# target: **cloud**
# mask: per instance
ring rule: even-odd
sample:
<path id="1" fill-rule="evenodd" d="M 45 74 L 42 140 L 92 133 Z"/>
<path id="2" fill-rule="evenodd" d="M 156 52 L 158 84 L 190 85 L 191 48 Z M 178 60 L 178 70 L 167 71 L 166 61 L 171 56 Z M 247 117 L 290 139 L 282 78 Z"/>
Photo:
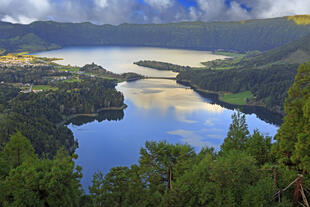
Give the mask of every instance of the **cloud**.
<path id="1" fill-rule="evenodd" d="M 108 5 L 108 0 L 95 0 L 95 4 L 100 7 L 103 8 L 104 8 L 108 7 L 109 3 Z"/>
<path id="2" fill-rule="evenodd" d="M 225 0 L 197 0 L 197 7 L 191 7 L 190 10 L 191 17 L 197 20 L 210 21 L 214 21 L 237 20 L 246 19 L 250 18 L 250 15 L 246 8 L 243 8 L 240 2 L 237 1 L 233 1 L 228 5 Z"/>
<path id="3" fill-rule="evenodd" d="M 98 24 L 144 23 L 161 23 L 183 21 L 194 21 L 198 20 L 205 21 L 225 21 L 258 18 L 268 18 L 300 14 L 310 14 L 310 0 L 230 0 L 230 4 L 225 0 L 194 0 L 197 6 L 185 7 L 179 3 L 179 0 L 86 0 L 14 0 L 0 0 L 0 20 L 9 22 L 26 24 L 38 20 L 50 20 L 66 22 L 82 22 L 89 21 Z"/>
<path id="4" fill-rule="evenodd" d="M 5 22 L 17 23 L 28 24 L 32 22 L 38 20 L 35 18 L 27 17 L 22 15 L 14 17 L 8 16 L 10 15 L 5 15 L 1 20 Z"/>
<path id="5" fill-rule="evenodd" d="M 51 4 L 48 0 L 24 0 L 21 2 L 17 0 L 0 0 L 0 18 L 2 21 L 6 21 L 14 23 L 20 23 L 25 24 L 29 23 L 33 21 L 44 19 L 52 9 Z"/>
<path id="6" fill-rule="evenodd" d="M 203 140 L 206 139 L 202 136 L 193 131 L 185 130 L 180 130 L 182 129 L 168 132 L 168 134 L 172 135 L 176 135 L 182 137 L 182 142 L 183 142 L 192 146 L 200 148 L 207 146 L 212 146 L 211 144 Z"/>
<path id="7" fill-rule="evenodd" d="M 219 148 L 218 141 L 218 140 L 222 141 L 223 140 L 223 136 L 219 134 L 213 134 L 205 133 L 204 130 L 200 130 L 196 131 L 179 129 L 180 130 L 177 130 L 166 132 L 171 135 L 175 135 L 181 137 L 182 142 L 183 142 L 190 145 L 195 147 L 200 148 L 208 146 L 209 147 L 213 147 L 217 149 Z"/>
<path id="8" fill-rule="evenodd" d="M 176 3 L 172 0 L 144 0 L 144 2 L 145 2 L 151 6 L 152 7 L 156 8 L 160 10 L 166 9 L 174 5 Z"/>
<path id="9" fill-rule="evenodd" d="M 310 1 L 306 0 L 293 0 L 295 1 L 287 0 L 260 0 L 260 4 L 254 3 L 256 2 L 251 2 L 251 5 L 253 5 L 253 10 L 254 16 L 261 18 L 268 18 L 282 16 L 286 16 L 298 14 L 310 14 Z"/>

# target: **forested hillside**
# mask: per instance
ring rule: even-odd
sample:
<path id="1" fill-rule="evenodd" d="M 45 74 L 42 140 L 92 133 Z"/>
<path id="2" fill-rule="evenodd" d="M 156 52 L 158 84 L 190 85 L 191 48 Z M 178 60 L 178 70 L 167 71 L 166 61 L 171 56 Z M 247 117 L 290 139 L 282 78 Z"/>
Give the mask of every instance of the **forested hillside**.
<path id="1" fill-rule="evenodd" d="M 69 120 L 80 114 L 91 116 L 91 118 L 101 120 L 109 118 L 109 115 L 100 113 L 104 109 L 116 109 L 121 111 L 125 107 L 123 95 L 115 89 L 118 80 L 125 80 L 138 79 L 142 77 L 135 74 L 124 74 L 120 75 L 112 73 L 95 64 L 87 65 L 81 68 L 77 67 L 59 65 L 52 62 L 52 59 L 29 56 L 30 62 L 22 61 L 27 57 L 20 54 L 3 57 L 1 58 L 16 59 L 11 63 L 1 64 L 0 71 L 0 151 L 5 146 L 11 135 L 19 131 L 28 138 L 38 155 L 51 157 L 56 154 L 57 150 L 61 147 L 72 154 L 78 145 L 74 138 L 72 133 L 64 124 Z"/>
<path id="2" fill-rule="evenodd" d="M 255 105 L 265 105 L 269 110 L 283 114 L 283 102 L 287 96 L 287 92 L 290 86 L 292 85 L 294 77 L 296 74 L 298 65 L 275 65 L 265 69 L 241 69 L 221 70 L 217 71 L 211 70 L 195 70 L 182 72 L 177 76 L 178 82 L 186 85 L 190 85 L 196 88 L 204 89 L 217 92 L 226 92 L 237 93 L 247 91 L 251 91 L 255 97 L 247 101 L 249 105 L 251 102 Z"/>
<path id="3" fill-rule="evenodd" d="M 0 47 L 9 51 L 33 51 L 53 49 L 58 47 L 75 46 L 108 45 L 135 46 L 145 46 L 213 50 L 220 49 L 234 51 L 269 50 L 283 45 L 292 41 L 297 40 L 309 33 L 310 33 L 310 25 L 298 24 L 286 17 L 270 19 L 253 20 L 238 22 L 213 22 L 209 23 L 199 22 L 189 22 L 165 24 L 148 24 L 144 25 L 130 24 L 123 24 L 118 26 L 108 25 L 96 25 L 89 23 L 77 23 L 35 22 L 29 25 L 23 25 L 0 22 Z"/>
<path id="4" fill-rule="evenodd" d="M 247 57 L 241 60 L 237 65 L 239 67 L 251 67 L 253 68 L 258 67 L 262 67 L 267 66 L 271 64 L 301 64 L 310 60 L 310 34 L 309 34 L 299 40 L 295 41 L 283 46 L 267 52 L 254 56 Z"/>
<path id="5" fill-rule="evenodd" d="M 146 142 L 145 147 L 141 148 L 139 162 L 129 167 L 114 167 L 104 176 L 100 171 L 94 175 L 92 184 L 89 188 L 90 195 L 84 195 L 80 184 L 81 174 L 81 167 L 74 165 L 75 154 L 72 158 L 60 149 L 53 159 L 40 158 L 36 155 L 28 139 L 19 132 L 12 134 L 8 142 L 0 153 L 0 206 L 76 206 L 93 207 L 108 206 L 139 207 L 146 206 L 150 207 L 167 206 L 179 207 L 184 206 L 201 207 L 199 206 L 229 207 L 233 206 L 250 207 L 256 206 L 265 207 L 307 206 L 307 199 L 310 195 L 309 159 L 310 133 L 309 125 L 310 119 L 310 62 L 300 66 L 294 83 L 290 90 L 285 105 L 286 116 L 284 122 L 276 136 L 276 141 L 272 143 L 272 137 L 266 136 L 260 133 L 258 128 L 250 135 L 244 114 L 238 112 L 232 115 L 232 122 L 224 141 L 219 151 L 206 147 L 197 154 L 190 145 L 173 145 L 166 142 Z"/>
<path id="6" fill-rule="evenodd" d="M 287 116 L 276 137 L 277 141 L 272 143 L 272 138 L 262 135 L 257 129 L 253 134 L 249 133 L 244 115 L 237 113 L 232 116 L 232 122 L 226 137 L 218 153 L 211 148 L 204 148 L 197 155 L 189 145 L 172 145 L 165 142 L 147 142 L 140 152 L 139 164 L 129 167 L 120 167 L 112 168 L 109 173 L 104 176 L 100 173 L 95 174 L 93 178 L 93 184 L 90 188 L 91 198 L 94 206 L 178 206 L 190 206 L 194 207 L 203 206 L 225 207 L 238 206 L 244 207 L 257 206 L 267 207 L 300 206 L 305 206 L 310 195 L 309 158 L 310 133 L 309 129 L 310 117 L 309 106 L 310 88 L 310 63 L 300 66 L 295 82 L 291 88 L 285 106 Z"/>
<path id="7" fill-rule="evenodd" d="M 68 117 L 75 114 L 93 114 L 98 113 L 100 109 L 113 107 L 122 109 L 124 99 L 122 94 L 116 91 L 114 81 L 104 80 L 85 80 L 80 82 L 66 83 L 59 83 L 56 90 L 43 91 L 39 93 L 17 93 L 18 90 L 8 86 L 5 89 L 5 85 L 1 86 L 0 96 L 6 98 L 0 99 L 3 109 L 0 113 L 0 150 L 8 141 L 8 137 L 18 131 L 22 132 L 31 142 L 36 152 L 40 155 L 45 154 L 51 156 L 55 155 L 58 149 L 62 146 L 69 152 L 73 153 L 77 146 L 72 133 L 64 124 Z"/>
<path id="8" fill-rule="evenodd" d="M 181 71 L 177 78 L 180 83 L 189 84 L 195 87 L 212 91 L 237 93 L 249 91 L 254 95 L 254 98 L 252 97 L 247 100 L 248 104 L 263 105 L 272 111 L 284 114 L 284 109 L 283 104 L 289 88 L 292 84 L 299 65 L 310 60 L 310 35 L 306 35 L 305 37 L 278 48 L 262 53 L 250 53 L 242 58 L 236 59 L 221 60 L 205 63 L 206 69 L 202 70 L 185 70 Z"/>

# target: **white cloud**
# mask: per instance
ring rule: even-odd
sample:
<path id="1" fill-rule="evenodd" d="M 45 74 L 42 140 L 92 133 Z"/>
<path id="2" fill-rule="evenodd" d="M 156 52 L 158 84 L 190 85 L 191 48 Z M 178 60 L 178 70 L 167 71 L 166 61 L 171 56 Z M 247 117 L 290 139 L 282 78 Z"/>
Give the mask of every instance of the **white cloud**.
<path id="1" fill-rule="evenodd" d="M 198 7 L 191 7 L 189 10 L 189 15 L 191 19 L 207 21 L 214 21 L 219 20 L 223 21 L 248 19 L 257 18 L 269 18 L 286 16 L 300 14 L 310 14 L 310 1 L 308 0 L 248 0 L 237 0 L 231 1 L 230 5 L 226 5 L 225 0 L 196 0 Z"/>
<path id="2" fill-rule="evenodd" d="M 37 20 L 38 19 L 32 18 L 30 18 L 22 15 L 15 17 L 14 18 L 8 15 L 5 15 L 1 20 L 1 21 L 14 23 L 27 24 L 28 24 L 32 22 Z"/>
<path id="3" fill-rule="evenodd" d="M 205 138 L 193 131 L 186 130 L 180 129 L 181 130 L 177 130 L 168 132 L 168 134 L 172 135 L 176 135 L 181 137 L 183 142 L 192 146 L 200 148 L 207 146 L 212 146 L 211 144 L 203 140 L 205 139 Z"/>
<path id="4" fill-rule="evenodd" d="M 205 146 L 212 147 L 218 149 L 219 147 L 217 143 L 219 139 L 222 140 L 223 138 L 223 136 L 219 134 L 213 134 L 205 133 L 204 130 L 200 130 L 196 131 L 186 130 L 181 129 L 177 130 L 166 132 L 171 135 L 175 135 L 181 137 L 182 142 L 198 148 L 207 147 Z"/>
<path id="5" fill-rule="evenodd" d="M 308 0 L 293 0 L 295 1 L 289 0 L 260 0 L 259 3 L 252 3 L 254 7 L 253 11 L 254 15 L 254 16 L 262 18 L 268 18 L 282 16 L 286 16 L 298 14 L 310 14 L 310 1 Z"/>
<path id="6" fill-rule="evenodd" d="M 6 21 L 14 23 L 20 23 L 25 24 L 29 23 L 33 21 L 44 19 L 52 9 L 51 3 L 47 0 L 23 0 L 22 2 L 17 0 L 0 0 L 0 18 L 2 21 Z"/>
<path id="7" fill-rule="evenodd" d="M 190 8 L 190 13 L 191 17 L 196 18 L 196 20 L 210 21 L 225 20 L 233 20 L 248 19 L 249 17 L 248 11 L 244 8 L 242 8 L 241 4 L 236 1 L 232 1 L 228 6 L 225 2 L 225 0 L 197 0 L 197 3 L 198 7 L 196 8 Z"/>
<path id="8" fill-rule="evenodd" d="M 50 10 L 51 9 L 51 5 L 49 1 L 50 0 L 28 0 L 30 5 L 31 5 L 32 9 L 34 9 L 36 11 L 44 13 Z"/>
<path id="9" fill-rule="evenodd" d="M 310 0 L 232 0 L 228 6 L 225 0 L 195 0 L 198 6 L 194 7 L 186 8 L 179 3 L 178 0 L 144 0 L 142 4 L 140 0 L 56 0 L 0 0 L 0 20 L 17 23 L 27 23 L 37 20 L 50 20 L 70 22 L 81 22 L 90 21 L 98 24 L 145 23 L 160 23 L 182 21 L 191 21 L 195 20 L 208 21 L 217 21 L 236 20 L 256 18 L 268 18 L 299 14 L 310 14 Z"/>
<path id="10" fill-rule="evenodd" d="M 108 0 L 95 0 L 95 4 L 98 6 L 102 8 L 106 8 L 108 5 Z"/>
<path id="11" fill-rule="evenodd" d="M 151 6 L 152 7 L 156 8 L 160 10 L 166 9 L 174 5 L 176 3 L 172 0 L 144 0 L 144 2 L 145 2 Z"/>

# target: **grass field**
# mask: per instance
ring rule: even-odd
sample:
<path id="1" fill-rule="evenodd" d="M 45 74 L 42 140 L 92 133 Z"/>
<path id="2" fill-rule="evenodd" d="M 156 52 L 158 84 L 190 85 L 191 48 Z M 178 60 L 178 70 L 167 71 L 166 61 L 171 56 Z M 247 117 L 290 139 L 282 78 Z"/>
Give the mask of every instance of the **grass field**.
<path id="1" fill-rule="evenodd" d="M 288 19 L 289 20 L 293 20 L 296 24 L 301 25 L 306 25 L 310 24 L 310 15 L 297 15 L 293 16 L 289 16 Z"/>
<path id="2" fill-rule="evenodd" d="M 234 94 L 228 94 L 220 95 L 219 98 L 221 101 L 232 104 L 241 105 L 245 105 L 246 103 L 246 99 L 248 99 L 253 98 L 253 94 L 249 91 L 244 91 L 246 92 L 242 92 Z"/>
<path id="3" fill-rule="evenodd" d="M 212 54 L 228 56 L 232 58 L 230 58 L 219 60 L 220 59 L 207 62 L 202 62 L 202 64 L 206 67 L 203 69 L 220 70 L 228 70 L 233 69 L 237 66 L 234 66 L 241 61 L 243 57 L 245 57 L 246 54 L 233 53 L 225 52 L 215 52 Z"/>
<path id="4" fill-rule="evenodd" d="M 235 58 L 241 58 L 245 56 L 245 54 L 240 53 L 226 52 L 214 52 L 213 54 L 217 55 L 221 55 Z"/>
<path id="5" fill-rule="evenodd" d="M 36 90 L 41 90 L 45 91 L 50 90 L 55 91 L 59 89 L 57 87 L 53 87 L 48 85 L 36 85 L 31 89 Z"/>
<path id="6" fill-rule="evenodd" d="M 73 79 L 69 79 L 62 81 L 65 83 L 69 83 L 78 82 L 82 82 L 82 80 L 74 78 Z"/>
<path id="7" fill-rule="evenodd" d="M 63 65 L 55 67 L 57 70 L 64 72 L 64 71 L 75 72 L 79 72 L 80 70 L 80 68 L 79 67 L 69 66 L 61 66 Z"/>

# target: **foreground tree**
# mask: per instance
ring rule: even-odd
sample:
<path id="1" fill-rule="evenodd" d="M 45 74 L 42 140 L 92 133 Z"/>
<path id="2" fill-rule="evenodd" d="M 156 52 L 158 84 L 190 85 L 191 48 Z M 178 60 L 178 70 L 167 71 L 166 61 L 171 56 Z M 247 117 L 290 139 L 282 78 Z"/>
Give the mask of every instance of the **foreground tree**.
<path id="1" fill-rule="evenodd" d="M 95 174 L 93 178 L 93 185 L 89 188 L 92 200 L 94 206 L 99 207 L 103 206 L 118 207 L 126 206 L 130 177 L 129 172 L 130 171 L 128 167 L 116 167 L 111 169 L 104 178 L 101 172 Z"/>
<path id="2" fill-rule="evenodd" d="M 289 95 L 285 103 L 285 109 L 286 115 L 284 121 L 279 130 L 275 138 L 278 142 L 276 150 L 281 163 L 288 165 L 294 165 L 299 169 L 305 172 L 310 172 L 310 62 L 300 66 L 295 81 L 293 85 L 289 91 Z"/>
<path id="3" fill-rule="evenodd" d="M 272 142 L 271 144 L 272 139 L 273 138 L 269 136 L 265 136 L 262 134 L 257 130 L 255 130 L 253 134 L 250 136 L 246 142 L 245 146 L 246 146 L 245 150 L 247 153 L 255 158 L 258 165 L 261 166 L 269 162 L 273 162 L 274 161 L 274 157 L 272 155 L 271 150 Z"/>
<path id="4" fill-rule="evenodd" d="M 36 206 L 40 207 L 47 206 L 79 206 L 80 197 L 82 193 L 80 185 L 81 172 L 81 168 L 75 166 L 71 156 L 68 156 L 64 150 L 59 150 L 53 160 L 44 158 L 40 159 L 34 154 L 34 150 L 30 143 L 20 132 L 11 137 L 4 149 L 4 151 L 0 157 L 0 165 L 6 170 L 1 170 L 0 183 L 0 206 Z"/>
<path id="5" fill-rule="evenodd" d="M 146 181 L 150 188 L 152 188 L 156 185 L 162 187 L 155 189 L 160 193 L 164 193 L 164 192 L 173 188 L 172 183 L 176 178 L 186 170 L 190 168 L 190 163 L 192 159 L 195 155 L 193 148 L 187 145 L 176 145 L 168 144 L 165 142 L 146 142 L 145 147 L 140 150 L 140 159 L 139 161 L 142 172 Z"/>
<path id="6" fill-rule="evenodd" d="M 10 167 L 15 168 L 20 165 L 25 161 L 36 157 L 34 153 L 34 150 L 29 140 L 25 137 L 19 132 L 17 132 L 17 133 L 11 136 L 9 142 L 5 145 L 4 152 L 4 157 L 7 161 L 10 166 Z"/>
<path id="7" fill-rule="evenodd" d="M 244 150 L 245 148 L 245 144 L 248 138 L 249 134 L 248 127 L 246 121 L 245 116 L 243 113 L 242 115 L 240 111 L 238 111 L 232 115 L 232 123 L 229 128 L 229 130 L 223 144 L 221 146 L 221 153 L 224 153 L 234 149 L 235 150 Z"/>

